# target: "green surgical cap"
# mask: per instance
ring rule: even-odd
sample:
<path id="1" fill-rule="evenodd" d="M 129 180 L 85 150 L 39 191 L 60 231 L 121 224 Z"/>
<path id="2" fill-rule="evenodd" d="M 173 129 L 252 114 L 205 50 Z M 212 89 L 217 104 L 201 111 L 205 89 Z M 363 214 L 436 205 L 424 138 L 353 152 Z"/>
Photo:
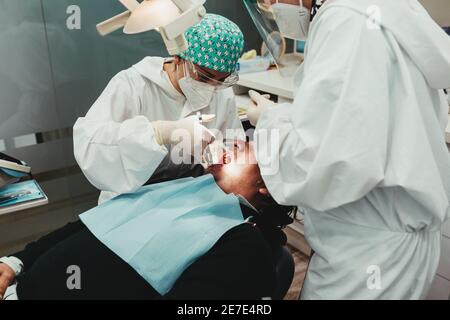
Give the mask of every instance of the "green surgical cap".
<path id="1" fill-rule="evenodd" d="M 190 28 L 185 34 L 188 44 L 188 50 L 179 55 L 180 57 L 202 67 L 225 73 L 230 73 L 235 71 L 239 59 L 243 53 L 244 45 L 244 37 L 242 32 L 236 24 L 222 16 L 213 14 L 207 14 L 200 23 Z"/>

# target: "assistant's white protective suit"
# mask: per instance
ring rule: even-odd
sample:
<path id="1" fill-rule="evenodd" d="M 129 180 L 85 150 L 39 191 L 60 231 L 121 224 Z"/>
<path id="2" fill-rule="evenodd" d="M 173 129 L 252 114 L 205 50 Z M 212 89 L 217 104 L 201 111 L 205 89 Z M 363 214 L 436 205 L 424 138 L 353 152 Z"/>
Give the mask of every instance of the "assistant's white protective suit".
<path id="1" fill-rule="evenodd" d="M 119 194 L 134 192 L 148 181 L 163 160 L 167 161 L 171 165 L 168 159 L 168 148 L 157 143 L 154 136 L 154 130 L 151 123 L 158 120 L 174 121 L 194 115 L 199 111 L 203 114 L 216 114 L 216 120 L 204 125 L 210 129 L 216 129 L 225 137 L 227 129 L 235 129 L 228 138 L 245 136 L 242 125 L 237 114 L 234 93 L 229 89 L 216 92 L 209 106 L 201 109 L 192 109 L 184 96 L 174 88 L 163 68 L 165 59 L 157 57 L 147 57 L 135 66 L 116 75 L 89 111 L 85 117 L 78 119 L 74 127 L 74 149 L 75 157 L 84 174 L 95 187 L 102 191 L 99 202 L 101 203 Z"/>
<path id="2" fill-rule="evenodd" d="M 436 272 L 440 255 L 441 224 L 450 216 L 450 156 L 444 139 L 448 107 L 441 89 L 450 86 L 450 39 L 432 20 L 417 0 L 330 0 L 320 10 L 311 27 L 304 69 L 298 78 L 298 90 L 293 104 L 284 104 L 271 108 L 260 119 L 257 129 L 257 158 L 260 163 L 272 162 L 272 166 L 261 166 L 262 174 L 270 192 L 279 203 L 300 206 L 305 212 L 305 226 L 306 238 L 314 251 L 302 295 L 302 299 L 419 299 L 426 295 Z M 377 28 L 365 13 L 374 11 L 374 4 L 380 10 L 381 28 Z M 276 134 L 264 139 L 267 129 L 279 130 L 280 143 L 273 153 L 266 152 L 267 147 L 277 145 Z"/>

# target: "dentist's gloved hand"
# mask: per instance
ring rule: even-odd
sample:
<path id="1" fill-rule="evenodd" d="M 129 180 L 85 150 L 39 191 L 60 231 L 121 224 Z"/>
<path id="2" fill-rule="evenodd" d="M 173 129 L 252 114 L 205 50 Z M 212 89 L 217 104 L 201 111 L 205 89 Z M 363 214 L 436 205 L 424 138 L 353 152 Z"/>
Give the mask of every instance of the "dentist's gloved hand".
<path id="1" fill-rule="evenodd" d="M 202 153 L 207 146 L 215 140 L 215 136 L 211 131 L 201 124 L 199 118 L 196 116 L 192 116 L 187 118 L 176 121 L 160 121 L 152 122 L 152 127 L 153 125 L 156 141 L 161 145 L 167 145 L 169 144 L 174 145 L 179 143 L 189 135 L 191 142 L 191 147 L 190 154 L 195 155 L 197 151 Z"/>
<path id="2" fill-rule="evenodd" d="M 250 122 L 253 126 L 256 126 L 262 114 L 270 107 L 275 105 L 277 104 L 268 99 L 271 97 L 268 95 L 262 95 L 255 91 L 251 90 L 250 89 L 249 94 L 249 95 L 253 102 L 249 107 L 247 113 L 248 118 Z"/>

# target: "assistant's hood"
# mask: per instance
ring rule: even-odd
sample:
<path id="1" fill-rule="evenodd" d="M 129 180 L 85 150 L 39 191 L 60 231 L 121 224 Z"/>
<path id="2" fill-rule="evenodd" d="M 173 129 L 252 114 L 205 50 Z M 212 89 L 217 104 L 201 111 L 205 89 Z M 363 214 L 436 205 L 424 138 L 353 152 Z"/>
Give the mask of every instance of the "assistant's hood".
<path id="1" fill-rule="evenodd" d="M 171 83 L 163 69 L 164 64 L 167 60 L 167 58 L 157 57 L 147 57 L 142 60 L 132 67 L 143 77 L 147 79 L 155 84 L 173 97 L 176 98 L 185 98 L 179 93 L 178 93 Z"/>
<path id="2" fill-rule="evenodd" d="M 428 84 L 435 89 L 450 88 L 450 38 L 437 23 L 435 23 L 423 6 L 416 0 L 328 0 L 319 12 L 319 14 L 334 6 L 338 6 L 350 8 L 367 17 L 373 19 L 372 15 L 375 8 L 379 8 L 380 15 L 379 16 L 381 26 L 392 32 L 401 47 L 405 50 L 421 71 L 427 80 Z"/>

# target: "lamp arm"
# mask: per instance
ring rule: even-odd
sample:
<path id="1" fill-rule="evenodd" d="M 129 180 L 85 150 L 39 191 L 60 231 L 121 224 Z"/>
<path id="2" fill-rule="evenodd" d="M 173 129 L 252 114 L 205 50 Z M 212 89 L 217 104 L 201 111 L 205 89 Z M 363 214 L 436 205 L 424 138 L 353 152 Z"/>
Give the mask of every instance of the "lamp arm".
<path id="1" fill-rule="evenodd" d="M 173 3 L 183 12 L 185 12 L 194 7 L 197 7 L 205 4 L 206 0 L 172 0 Z"/>
<path id="2" fill-rule="evenodd" d="M 133 12 L 140 4 L 137 0 L 119 0 L 121 4 L 125 6 L 129 11 Z"/>
<path id="3" fill-rule="evenodd" d="M 206 14 L 206 9 L 201 5 L 198 6 L 185 12 L 175 21 L 166 26 L 160 27 L 158 31 L 159 31 L 163 39 L 167 49 L 170 55 L 177 55 L 187 50 L 188 45 L 184 35 L 185 31 L 200 21 Z"/>
<path id="4" fill-rule="evenodd" d="M 176 20 L 169 24 L 165 26 L 160 28 L 161 33 L 165 35 L 169 40 L 173 40 L 190 28 L 196 24 L 201 21 L 206 14 L 206 8 L 200 5 L 185 12 Z"/>
<path id="5" fill-rule="evenodd" d="M 101 36 L 105 36 L 111 33 L 124 27 L 126 24 L 131 14 L 131 12 L 130 11 L 126 11 L 109 19 L 100 23 L 96 26 L 98 31 Z"/>

